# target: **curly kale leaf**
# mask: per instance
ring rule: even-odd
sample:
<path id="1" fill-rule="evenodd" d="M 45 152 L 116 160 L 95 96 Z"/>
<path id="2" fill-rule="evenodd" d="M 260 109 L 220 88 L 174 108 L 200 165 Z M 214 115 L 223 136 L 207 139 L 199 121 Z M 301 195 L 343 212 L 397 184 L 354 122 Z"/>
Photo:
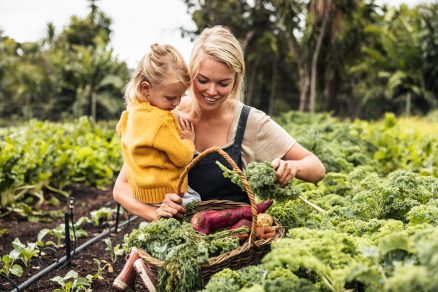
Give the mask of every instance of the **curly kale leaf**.
<path id="1" fill-rule="evenodd" d="M 284 188 L 280 187 L 276 182 L 275 170 L 270 162 L 250 162 L 245 171 L 245 175 L 249 184 L 255 195 L 256 195 L 263 199 L 288 200 L 297 198 L 300 193 L 299 189 L 290 183 Z M 236 171 L 229 169 L 217 161 L 216 164 L 222 169 L 224 177 L 229 179 L 234 183 L 241 187 L 242 191 L 246 191 L 240 177 Z"/>
<path id="2" fill-rule="evenodd" d="M 171 249 L 177 246 L 200 236 L 193 230 L 190 224 L 186 223 L 182 224 L 174 218 L 169 219 L 162 219 L 148 224 L 139 229 L 135 229 L 129 235 L 125 235 L 124 242 L 130 247 L 137 247 L 145 250 L 152 256 L 160 260 L 164 260 Z"/>
<path id="3" fill-rule="evenodd" d="M 209 257 L 232 250 L 239 247 L 239 239 L 235 235 L 248 232 L 248 227 L 243 227 L 232 230 L 225 230 L 211 234 L 207 236 L 202 235 L 195 231 L 189 223 L 183 222 L 181 223 L 173 218 L 168 219 L 162 219 L 148 224 L 136 230 L 132 231 L 130 235 L 125 236 L 125 243 L 130 247 L 134 247 L 142 248 L 154 257 L 164 262 L 158 278 L 158 291 L 193 291 L 202 288 L 202 281 L 200 271 L 202 264 L 208 261 Z"/>
<path id="4" fill-rule="evenodd" d="M 425 223 L 430 224 L 434 226 L 438 226 L 438 206 L 433 204 L 429 204 L 417 206 L 413 208 L 407 213 L 406 217 L 409 221 L 409 225 L 414 225 L 423 224 Z"/>
<path id="5" fill-rule="evenodd" d="M 222 292 L 231 292 L 238 291 L 244 288 L 248 288 L 262 283 L 264 277 L 267 272 L 263 268 L 263 267 L 259 265 L 257 266 L 249 266 L 242 268 L 238 270 L 233 270 L 226 268 L 212 276 L 202 292 L 215 292 L 217 291 Z"/>
<path id="6" fill-rule="evenodd" d="M 370 219 L 374 218 L 383 219 L 393 219 L 400 220 L 404 222 L 408 221 L 407 215 L 409 211 L 415 207 L 428 203 L 434 196 L 433 189 L 433 183 L 434 179 L 429 177 L 425 177 L 407 170 L 398 170 L 391 173 L 385 178 L 381 178 L 375 173 L 371 174 L 359 183 L 355 190 L 356 194 L 353 198 L 352 210 L 360 219 Z"/>

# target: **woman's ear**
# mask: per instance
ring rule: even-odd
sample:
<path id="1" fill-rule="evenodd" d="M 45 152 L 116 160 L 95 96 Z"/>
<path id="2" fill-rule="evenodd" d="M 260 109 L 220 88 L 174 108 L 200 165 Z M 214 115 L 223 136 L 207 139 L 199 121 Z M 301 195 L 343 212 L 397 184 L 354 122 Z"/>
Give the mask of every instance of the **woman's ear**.
<path id="1" fill-rule="evenodd" d="M 144 81 L 141 84 L 141 88 L 142 94 L 146 97 L 148 97 L 150 92 L 151 87 L 149 83 L 150 82 Z"/>

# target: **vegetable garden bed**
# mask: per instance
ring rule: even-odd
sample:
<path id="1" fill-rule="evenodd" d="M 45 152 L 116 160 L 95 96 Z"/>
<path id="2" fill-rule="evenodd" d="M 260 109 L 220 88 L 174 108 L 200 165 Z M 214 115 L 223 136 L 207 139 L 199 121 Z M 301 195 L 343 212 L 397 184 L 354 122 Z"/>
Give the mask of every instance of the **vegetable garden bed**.
<path id="1" fill-rule="evenodd" d="M 115 262 L 111 261 L 111 253 L 106 249 L 106 245 L 101 239 L 73 256 L 73 259 L 70 264 L 52 271 L 29 286 L 25 291 L 51 291 L 61 287 L 56 282 L 49 280 L 56 276 L 64 277 L 70 270 L 76 271 L 80 277 L 84 277 L 88 274 L 94 275 L 97 272 L 98 266 L 94 259 L 99 259 L 102 270 L 100 274 L 101 278 L 93 280 L 91 288 L 94 291 L 111 291 L 112 282 L 123 267 L 124 263 L 124 256 L 117 257 Z M 0 218 L 0 227 L 8 230 L 8 232 L 0 237 L 0 255 L 8 254 L 13 248 L 12 243 L 15 238 L 19 238 L 22 243 L 35 242 L 40 231 L 46 228 L 52 228 L 64 222 L 64 218 L 54 218 L 51 223 L 25 221 L 16 215 L 11 215 L 10 217 Z M 115 202 L 112 199 L 112 194 L 111 187 L 104 190 L 89 188 L 76 189 L 72 192 L 72 196 L 76 198 L 74 210 L 74 216 L 75 220 L 83 216 L 89 216 L 90 212 L 98 209 L 105 205 L 115 206 Z M 29 264 L 24 270 L 23 277 L 9 276 L 18 286 L 57 260 L 55 255 L 48 249 L 40 262 L 37 258 L 31 259 Z M 77 239 L 77 247 L 99 234 L 107 229 L 107 223 L 97 227 L 89 223 L 81 227 L 89 234 L 87 236 Z M 128 233 L 139 224 L 140 220 L 136 219 L 129 224 L 121 228 L 118 233 L 112 232 L 109 237 L 113 246 L 122 243 L 124 234 Z M 14 288 L 9 282 L 0 277 L 0 291 L 9 291 Z M 57 249 L 59 253 L 59 257 L 65 256 L 65 251 L 63 247 Z M 123 216 L 121 220 L 125 220 L 127 216 Z M 67 208 L 68 203 L 64 201 L 64 204 Z"/>
<path id="2" fill-rule="evenodd" d="M 438 282 L 435 276 L 438 269 L 438 124 L 419 119 L 409 119 L 409 125 L 389 113 L 382 121 L 374 122 L 359 121 L 343 122 L 323 114 L 308 116 L 290 111 L 277 119 L 282 126 L 305 147 L 315 153 L 323 162 L 327 171 L 326 177 L 316 185 L 296 180 L 276 196 L 271 188 L 266 198 L 259 186 L 251 186 L 259 199 L 274 199 L 268 213 L 277 219 L 286 230 L 285 236 L 272 244 L 271 251 L 262 259 L 262 264 L 235 270 L 225 269 L 213 275 L 202 291 L 238 291 L 245 288 L 254 291 L 415 291 L 438 291 Z M 78 239 L 77 247 L 107 230 L 108 226 L 96 219 L 81 220 L 81 216 L 90 217 L 93 210 L 115 208 L 110 187 L 102 191 L 92 188 L 70 189 L 73 184 L 100 186 L 111 184 L 121 164 L 119 147 L 113 131 L 103 132 L 83 119 L 74 124 L 54 125 L 32 121 L 27 128 L 0 129 L 0 189 L 2 207 L 0 214 L 0 273 L 9 272 L 8 276 L 19 285 L 38 274 L 55 260 L 53 253 L 45 249 L 44 261 L 39 263 L 38 258 L 15 257 L 16 270 L 8 258 L 17 245 L 27 247 L 27 243 L 36 243 L 39 235 L 46 242 L 61 246 L 63 214 L 68 205 L 65 191 L 69 191 L 76 199 L 73 219 L 89 234 Z M 124 265 L 124 256 L 119 254 L 123 237 L 139 225 L 138 219 L 124 230 L 89 245 L 74 256 L 70 266 L 58 268 L 28 286 L 24 291 L 52 291 L 62 287 L 51 279 L 56 278 L 59 283 L 81 281 L 94 291 L 112 291 L 111 284 Z M 14 287 L 0 276 L 0 291 L 9 291 Z M 55 214 L 56 218 L 50 223 L 28 222 L 46 218 Z M 65 256 L 65 248 L 59 247 L 58 258 Z M 21 277 L 14 276 L 21 268 L 24 272 Z M 138 279 L 137 290 L 145 290 Z M 114 225 L 114 212 L 110 221 Z M 65 282 L 66 275 L 73 277 Z M 26 219 L 16 214 L 26 214 Z M 20 243 L 12 242 L 19 237 Z"/>

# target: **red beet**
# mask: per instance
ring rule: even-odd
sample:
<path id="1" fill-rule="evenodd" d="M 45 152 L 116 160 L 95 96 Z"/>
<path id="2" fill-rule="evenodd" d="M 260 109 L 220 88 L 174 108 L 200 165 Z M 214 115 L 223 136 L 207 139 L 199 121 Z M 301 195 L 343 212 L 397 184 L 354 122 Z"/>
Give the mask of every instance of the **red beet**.
<path id="1" fill-rule="evenodd" d="M 250 220 L 246 219 L 242 219 L 238 221 L 238 222 L 231 226 L 230 230 L 233 230 L 243 226 L 247 226 L 249 231 L 251 230 L 252 222 Z"/>
<path id="2" fill-rule="evenodd" d="M 243 219 L 252 220 L 251 206 L 245 206 L 236 208 L 219 210 L 209 210 L 200 212 L 194 215 L 191 220 L 191 223 L 194 229 L 201 233 L 206 234 L 206 235 L 223 228 L 232 226 L 240 220 Z M 272 205 L 272 200 L 268 200 L 257 204 L 257 213 L 263 213 Z"/>

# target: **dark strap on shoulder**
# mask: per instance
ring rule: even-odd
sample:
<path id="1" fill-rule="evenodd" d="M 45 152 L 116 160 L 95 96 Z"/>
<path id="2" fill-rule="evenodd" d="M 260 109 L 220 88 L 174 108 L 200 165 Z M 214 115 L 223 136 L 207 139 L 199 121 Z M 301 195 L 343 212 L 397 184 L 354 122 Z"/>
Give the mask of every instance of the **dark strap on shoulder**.
<path id="1" fill-rule="evenodd" d="M 234 144 L 236 144 L 240 147 L 242 144 L 243 139 L 246 127 L 247 121 L 251 107 L 247 106 L 248 105 L 243 105 L 243 106 L 239 120 L 234 141 Z"/>

